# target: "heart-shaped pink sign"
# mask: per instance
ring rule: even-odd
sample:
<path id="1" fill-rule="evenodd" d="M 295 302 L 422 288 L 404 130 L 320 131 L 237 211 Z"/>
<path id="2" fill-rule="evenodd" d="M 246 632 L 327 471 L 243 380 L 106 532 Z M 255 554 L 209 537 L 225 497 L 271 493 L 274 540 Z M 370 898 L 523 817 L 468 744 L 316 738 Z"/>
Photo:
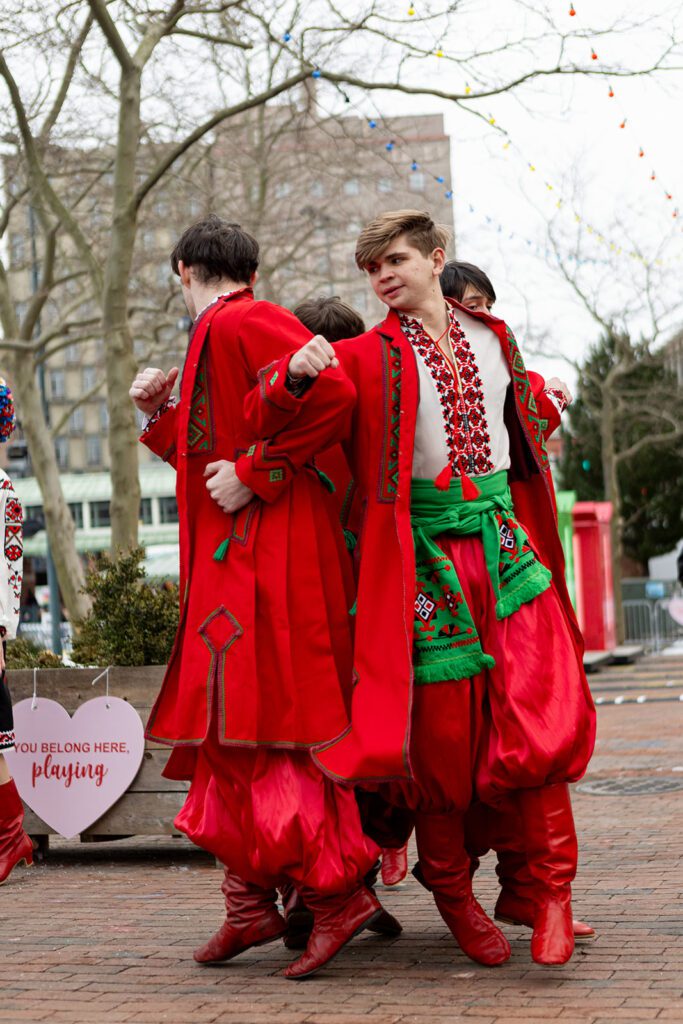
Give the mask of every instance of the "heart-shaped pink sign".
<path id="1" fill-rule="evenodd" d="M 15 751 L 7 753 L 8 763 L 21 797 L 42 820 L 63 837 L 71 839 L 96 821 L 122 796 L 137 774 L 144 754 L 144 730 L 139 714 L 130 704 L 119 698 L 103 696 L 87 701 L 78 708 L 72 718 L 62 705 L 52 700 L 40 698 L 20 701 L 13 708 L 16 743 Z"/>

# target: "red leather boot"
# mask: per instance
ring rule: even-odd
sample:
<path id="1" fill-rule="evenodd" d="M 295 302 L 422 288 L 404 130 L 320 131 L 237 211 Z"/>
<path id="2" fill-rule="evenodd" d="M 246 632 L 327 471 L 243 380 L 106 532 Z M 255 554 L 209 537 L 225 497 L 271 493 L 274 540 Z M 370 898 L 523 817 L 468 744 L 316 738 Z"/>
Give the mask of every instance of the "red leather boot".
<path id="1" fill-rule="evenodd" d="M 382 881 L 385 886 L 391 886 L 399 884 L 406 877 L 407 871 L 407 843 L 397 849 L 382 849 L 381 873 Z"/>
<path id="2" fill-rule="evenodd" d="M 463 952 L 472 959 L 487 966 L 499 965 L 509 959 L 511 951 L 506 938 L 485 913 L 473 895 L 470 874 L 470 859 L 464 849 L 462 815 L 454 813 L 444 814 L 421 814 L 416 815 L 416 834 L 419 862 L 414 874 L 432 893 L 438 910 Z"/>
<path id="3" fill-rule="evenodd" d="M 287 967 L 283 974 L 290 979 L 302 979 L 312 976 L 335 956 L 350 939 L 370 925 L 383 912 L 379 902 L 363 883 L 350 892 L 329 896 L 325 896 L 308 889 L 301 891 L 305 904 L 313 911 L 314 926 L 305 951 L 302 956 Z"/>
<path id="4" fill-rule="evenodd" d="M 571 883 L 576 873 L 578 850 L 568 786 L 564 783 L 549 786 L 519 790 L 518 798 L 523 827 L 528 868 L 535 882 L 536 908 L 531 946 L 532 957 L 536 962 L 547 965 L 557 965 L 565 963 L 570 959 L 574 948 L 574 933 L 571 906 Z"/>
<path id="5" fill-rule="evenodd" d="M 13 779 L 0 786 L 0 884 L 5 884 L 13 868 L 23 861 L 26 866 L 31 866 L 33 862 L 33 845 L 30 838 L 23 829 L 24 809 Z"/>
<path id="6" fill-rule="evenodd" d="M 286 924 L 276 908 L 276 890 L 263 888 L 246 882 L 225 868 L 225 876 L 221 888 L 225 896 L 226 908 L 226 919 L 222 926 L 205 944 L 194 951 L 193 956 L 198 963 L 217 963 L 229 960 L 250 948 L 268 943 L 282 936 L 286 931 Z"/>
<path id="7" fill-rule="evenodd" d="M 497 851 L 498 863 L 496 869 L 501 885 L 501 889 L 494 911 L 494 919 L 513 925 L 533 928 L 536 910 L 535 881 L 528 867 L 526 854 L 516 851 L 502 849 Z M 575 943 L 585 943 L 594 940 L 596 933 L 590 925 L 578 919 L 573 919 L 573 927 Z"/>

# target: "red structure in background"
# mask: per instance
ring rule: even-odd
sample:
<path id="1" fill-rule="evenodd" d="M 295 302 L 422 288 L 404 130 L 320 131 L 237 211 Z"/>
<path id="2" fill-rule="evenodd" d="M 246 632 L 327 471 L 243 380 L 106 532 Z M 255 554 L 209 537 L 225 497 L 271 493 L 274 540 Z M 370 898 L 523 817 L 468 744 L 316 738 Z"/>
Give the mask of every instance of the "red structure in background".
<path id="1" fill-rule="evenodd" d="M 576 610 L 580 626 L 584 635 L 587 650 L 611 650 L 617 645 L 610 535 L 610 524 L 612 516 L 612 504 L 608 502 L 577 502 L 572 511 L 574 534 L 573 540 L 576 588 Z"/>

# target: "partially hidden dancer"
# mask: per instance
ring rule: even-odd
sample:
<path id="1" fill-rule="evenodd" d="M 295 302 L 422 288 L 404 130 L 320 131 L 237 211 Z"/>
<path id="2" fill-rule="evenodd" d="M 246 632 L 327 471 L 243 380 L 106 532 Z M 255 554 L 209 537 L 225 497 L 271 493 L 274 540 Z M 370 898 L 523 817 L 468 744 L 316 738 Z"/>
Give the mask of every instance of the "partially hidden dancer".
<path id="1" fill-rule="evenodd" d="M 23 827 L 25 810 L 4 754 L 14 750 L 16 741 L 11 697 L 6 676 L 6 642 L 15 639 L 19 622 L 23 566 L 23 513 L 21 504 L 10 478 L 4 470 L 0 469 L 0 521 L 3 545 L 0 555 L 0 824 L 0 885 L 5 883 L 17 865 L 31 866 L 33 862 L 33 842 Z M 6 443 L 16 426 L 16 419 L 12 392 L 4 379 L 0 377 L 0 443 Z"/>

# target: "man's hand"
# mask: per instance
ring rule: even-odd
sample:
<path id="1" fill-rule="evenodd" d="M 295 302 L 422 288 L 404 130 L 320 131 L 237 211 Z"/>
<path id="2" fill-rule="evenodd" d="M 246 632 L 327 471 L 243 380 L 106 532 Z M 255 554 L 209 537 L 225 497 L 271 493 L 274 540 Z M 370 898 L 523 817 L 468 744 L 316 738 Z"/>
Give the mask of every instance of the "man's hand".
<path id="1" fill-rule="evenodd" d="M 315 378 L 324 370 L 329 367 L 335 368 L 340 364 L 335 356 L 333 347 L 322 335 L 316 335 L 307 343 L 303 346 L 291 357 L 288 368 L 288 373 L 291 378 L 298 379 L 306 377 Z"/>
<path id="2" fill-rule="evenodd" d="M 545 381 L 545 390 L 556 390 L 562 392 L 568 405 L 572 404 L 573 398 L 567 384 L 556 377 L 553 377 Z"/>
<path id="3" fill-rule="evenodd" d="M 167 376 L 161 369 L 147 367 L 138 374 L 129 391 L 129 395 L 138 409 L 150 418 L 170 396 L 179 374 L 179 367 L 172 367 Z"/>
<path id="4" fill-rule="evenodd" d="M 242 483 L 235 471 L 235 464 L 226 460 L 221 460 L 216 462 L 209 463 L 204 470 L 204 476 L 207 480 L 206 485 L 210 495 L 217 503 L 221 509 L 227 513 L 233 513 L 238 511 L 252 500 L 254 493 L 251 489 Z"/>

